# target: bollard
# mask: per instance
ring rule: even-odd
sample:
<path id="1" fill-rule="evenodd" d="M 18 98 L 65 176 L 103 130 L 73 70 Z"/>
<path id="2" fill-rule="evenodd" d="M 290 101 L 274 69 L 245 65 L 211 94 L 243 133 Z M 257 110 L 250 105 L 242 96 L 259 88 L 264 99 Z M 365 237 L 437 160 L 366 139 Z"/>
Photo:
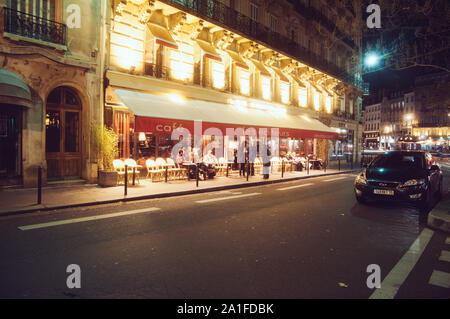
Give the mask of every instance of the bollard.
<path id="1" fill-rule="evenodd" d="M 324 171 L 326 174 L 326 169 L 328 164 L 328 160 L 324 162 Z"/>
<path id="2" fill-rule="evenodd" d="M 128 176 L 128 165 L 125 165 L 124 183 L 124 196 L 127 196 Z"/>
<path id="3" fill-rule="evenodd" d="M 229 163 L 227 163 L 226 172 L 226 177 L 229 177 Z"/>
<path id="4" fill-rule="evenodd" d="M 168 166 L 166 166 L 165 169 L 165 183 L 169 182 L 168 181 Z"/>
<path id="5" fill-rule="evenodd" d="M 309 176 L 310 172 L 309 157 L 308 159 L 307 157 L 307 173 Z"/>
<path id="6" fill-rule="evenodd" d="M 284 162 L 282 159 L 281 177 L 282 178 L 284 178 L 284 173 L 285 165 L 284 167 Z"/>
<path id="7" fill-rule="evenodd" d="M 135 186 L 135 167 L 133 167 L 133 178 L 132 185 Z"/>
<path id="8" fill-rule="evenodd" d="M 247 167 L 246 171 L 247 175 L 246 177 L 246 180 L 249 181 L 250 169 L 250 164 L 248 161 L 246 165 L 247 165 L 246 169 Z"/>
<path id="9" fill-rule="evenodd" d="M 338 159 L 338 171 L 340 171 L 340 159 Z"/>
<path id="10" fill-rule="evenodd" d="M 40 165 L 38 168 L 38 173 L 37 193 L 37 203 L 39 206 L 42 202 L 42 168 Z"/>
<path id="11" fill-rule="evenodd" d="M 199 185 L 199 165 L 197 162 L 196 167 L 196 187 L 200 186 Z"/>

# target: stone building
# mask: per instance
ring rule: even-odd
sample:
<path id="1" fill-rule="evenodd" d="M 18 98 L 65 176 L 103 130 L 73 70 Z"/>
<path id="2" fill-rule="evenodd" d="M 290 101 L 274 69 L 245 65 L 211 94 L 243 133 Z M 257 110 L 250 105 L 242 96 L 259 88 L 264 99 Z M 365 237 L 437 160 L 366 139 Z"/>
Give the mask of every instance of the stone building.
<path id="1" fill-rule="evenodd" d="M 335 153 L 345 152 L 350 160 L 358 161 L 361 138 L 360 116 L 361 110 L 361 95 L 359 69 L 361 50 L 361 39 L 336 27 L 338 21 L 357 21 L 360 13 L 337 2 L 321 1 L 168 0 L 160 1 L 136 0 L 111 0 L 108 66 L 106 74 L 105 123 L 113 127 L 119 135 L 120 158 L 133 158 L 166 156 L 173 145 L 170 135 L 175 127 L 191 128 L 194 120 L 203 120 L 205 129 L 215 126 L 280 128 L 280 152 L 287 149 L 310 153 L 325 149 Z M 202 132 L 204 141 L 214 139 L 216 135 Z"/>
<path id="2" fill-rule="evenodd" d="M 96 180 L 97 169 L 93 155 L 90 150 L 90 125 L 93 121 L 102 122 L 103 112 L 101 106 L 99 58 L 101 19 L 100 1 L 76 0 L 1 0 L 0 33 L 0 149 L 1 154 L 0 169 L 0 185 L 34 186 L 37 182 L 37 167 L 42 166 L 44 183 L 71 180 Z"/>

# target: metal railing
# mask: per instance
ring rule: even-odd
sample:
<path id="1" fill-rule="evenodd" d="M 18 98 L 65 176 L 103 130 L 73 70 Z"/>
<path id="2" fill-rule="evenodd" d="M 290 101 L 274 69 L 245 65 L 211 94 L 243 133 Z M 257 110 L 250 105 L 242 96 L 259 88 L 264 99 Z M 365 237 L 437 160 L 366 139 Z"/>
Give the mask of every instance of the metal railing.
<path id="1" fill-rule="evenodd" d="M 216 0 L 161 0 L 182 10 L 193 14 L 203 19 L 207 19 L 215 21 L 231 29 L 241 33 L 295 58 L 308 65 L 361 88 L 363 83 L 352 74 L 347 73 L 346 70 L 327 60 L 318 54 L 309 49 L 302 46 L 293 40 L 276 32 L 271 31 L 269 28 L 257 22 L 235 10 Z M 308 14 L 314 19 L 322 19 L 321 12 L 310 10 Z M 329 27 L 331 28 L 331 22 L 328 22 Z"/>
<path id="2" fill-rule="evenodd" d="M 36 16 L 4 7 L 4 31 L 13 34 L 29 38 L 62 45 L 66 45 L 66 38 L 67 28 L 65 24 L 60 23 Z"/>

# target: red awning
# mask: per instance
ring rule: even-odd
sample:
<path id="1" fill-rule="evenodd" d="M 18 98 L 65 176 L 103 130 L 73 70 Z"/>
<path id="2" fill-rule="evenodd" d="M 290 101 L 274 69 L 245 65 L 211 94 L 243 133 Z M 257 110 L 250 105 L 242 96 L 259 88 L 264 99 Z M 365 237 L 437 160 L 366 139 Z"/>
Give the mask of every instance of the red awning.
<path id="1" fill-rule="evenodd" d="M 258 136 L 260 129 L 267 129 L 267 135 L 271 136 L 271 128 L 279 128 L 279 137 L 335 139 L 339 138 L 337 132 L 319 121 L 305 116 L 286 114 L 286 109 L 281 106 L 273 106 L 269 103 L 257 105 L 252 104 L 247 107 L 239 107 L 231 105 L 196 100 L 172 101 L 168 95 L 158 95 L 125 90 L 114 90 L 121 101 L 135 114 L 135 131 L 138 132 L 171 134 L 174 129 L 182 127 L 187 129 L 194 135 L 194 121 L 201 121 L 202 135 L 217 135 L 206 130 L 216 128 L 220 130 L 223 136 L 227 135 L 227 128 L 232 129 L 242 128 L 245 130 L 249 128 L 255 128 Z M 258 109 L 257 107 L 263 108 L 267 106 L 267 110 Z"/>

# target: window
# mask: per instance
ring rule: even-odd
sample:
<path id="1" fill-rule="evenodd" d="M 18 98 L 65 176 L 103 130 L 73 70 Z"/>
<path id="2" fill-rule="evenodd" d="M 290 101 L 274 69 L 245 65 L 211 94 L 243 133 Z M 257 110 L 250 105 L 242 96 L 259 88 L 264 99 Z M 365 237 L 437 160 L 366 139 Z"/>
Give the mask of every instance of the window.
<path id="1" fill-rule="evenodd" d="M 340 110 L 341 112 L 345 112 L 345 101 L 344 96 L 340 96 L 342 97 L 339 97 L 340 105 Z"/>
<path id="2" fill-rule="evenodd" d="M 350 100 L 350 105 L 349 110 L 350 114 L 353 114 L 354 113 L 353 104 L 353 100 Z"/>
<path id="3" fill-rule="evenodd" d="M 193 65 L 194 63 L 193 46 L 186 43 L 181 43 L 179 46 L 180 50 L 170 50 L 170 63 L 171 73 L 174 78 L 180 80 L 188 80 L 193 78 Z"/>
<path id="4" fill-rule="evenodd" d="M 249 95 L 250 93 L 250 76 L 249 71 L 239 67 L 237 68 L 238 72 L 238 76 L 240 89 L 240 93 L 245 95 Z"/>
<path id="5" fill-rule="evenodd" d="M 50 20 L 55 20 L 55 2 L 57 1 L 51 0 L 10 0 L 10 7 L 11 9 L 26 13 L 32 15 L 44 18 Z"/>
<path id="6" fill-rule="evenodd" d="M 262 76 L 261 79 L 261 84 L 263 99 L 268 100 L 272 99 L 271 98 L 271 78 L 267 76 Z"/>
<path id="7" fill-rule="evenodd" d="M 331 113 L 332 109 L 332 98 L 330 96 L 326 96 L 325 101 L 325 105 L 326 111 L 327 113 Z"/>
<path id="8" fill-rule="evenodd" d="M 250 17 L 253 21 L 257 22 L 258 20 L 258 6 L 252 3 L 250 3 L 251 12 L 251 16 Z"/>
<path id="9" fill-rule="evenodd" d="M 224 64 L 216 61 L 212 61 L 212 71 L 213 87 L 219 89 L 223 89 L 225 85 L 225 69 Z"/>
<path id="10" fill-rule="evenodd" d="M 280 89 L 281 99 L 282 103 L 288 104 L 290 100 L 290 87 L 289 82 L 281 81 L 280 79 Z"/>
<path id="11" fill-rule="evenodd" d="M 270 28 L 272 32 L 277 32 L 277 27 L 278 21 L 276 17 L 274 15 L 270 14 Z"/>
<path id="12" fill-rule="evenodd" d="M 315 90 L 314 91 L 314 107 L 316 111 L 319 111 L 320 109 L 320 93 Z"/>
<path id="13" fill-rule="evenodd" d="M 298 91 L 298 95 L 299 105 L 302 107 L 306 107 L 307 105 L 307 88 L 299 88 Z"/>

